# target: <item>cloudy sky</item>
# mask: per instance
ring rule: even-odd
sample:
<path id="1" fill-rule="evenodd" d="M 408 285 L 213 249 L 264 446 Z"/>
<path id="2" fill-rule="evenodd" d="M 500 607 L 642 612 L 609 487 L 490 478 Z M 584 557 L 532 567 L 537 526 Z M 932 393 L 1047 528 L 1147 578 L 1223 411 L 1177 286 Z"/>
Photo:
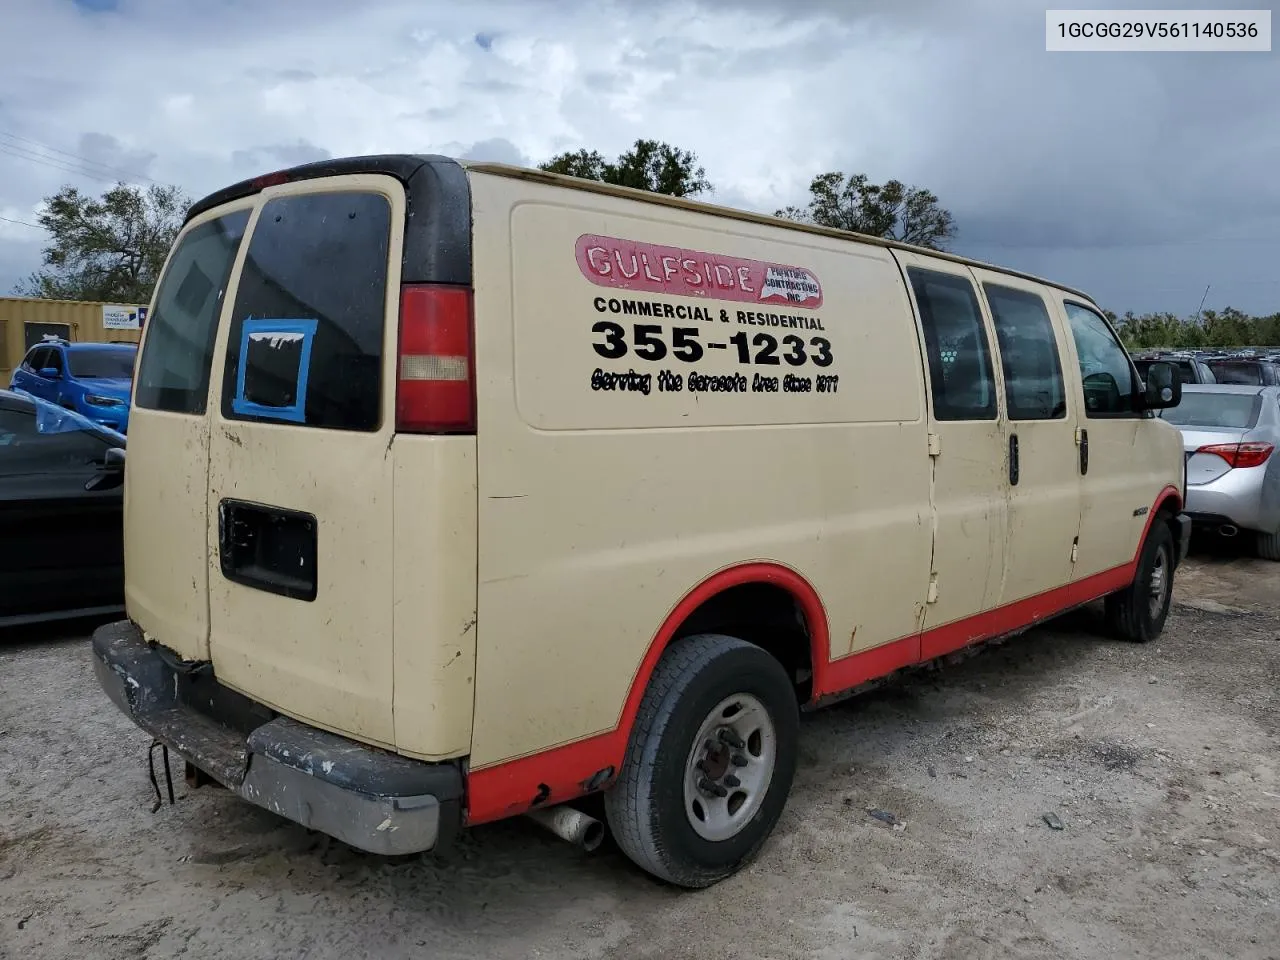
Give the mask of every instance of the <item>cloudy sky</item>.
<path id="1" fill-rule="evenodd" d="M 561 0 L 0 0 L 7 41 L 0 70 L 0 294 L 38 265 L 43 232 L 15 221 L 34 223 L 40 199 L 67 182 L 98 192 L 114 177 L 179 184 L 194 197 L 258 172 L 331 155 L 410 151 L 533 164 L 559 151 L 587 147 L 615 155 L 640 136 L 663 139 L 698 153 L 715 187 L 714 201 L 766 212 L 804 200 L 809 179 L 825 170 L 862 171 L 878 182 L 892 177 L 932 189 L 957 218 L 956 251 L 1082 286 L 1113 310 L 1194 312 L 1208 284 L 1207 305 L 1270 314 L 1280 302 L 1280 54 L 1045 53 L 1045 3 L 1015 0 Z M 1265 6 L 1198 0 L 1198 8 Z"/>

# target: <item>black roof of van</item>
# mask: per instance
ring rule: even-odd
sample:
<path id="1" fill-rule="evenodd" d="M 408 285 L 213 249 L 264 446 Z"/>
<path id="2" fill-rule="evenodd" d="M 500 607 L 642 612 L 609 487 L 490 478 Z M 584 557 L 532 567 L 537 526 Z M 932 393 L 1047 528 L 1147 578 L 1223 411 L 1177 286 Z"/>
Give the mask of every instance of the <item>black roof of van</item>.
<path id="1" fill-rule="evenodd" d="M 469 183 L 463 165 L 444 156 L 388 154 L 324 160 L 280 170 L 236 183 L 206 196 L 189 207 L 184 223 L 217 206 L 255 194 L 267 187 L 300 180 L 349 175 L 374 174 L 393 176 L 405 185 L 408 218 L 405 232 L 402 280 L 409 283 L 471 284 L 471 220 Z M 431 216 L 414 216 L 418 210 L 430 210 Z"/>

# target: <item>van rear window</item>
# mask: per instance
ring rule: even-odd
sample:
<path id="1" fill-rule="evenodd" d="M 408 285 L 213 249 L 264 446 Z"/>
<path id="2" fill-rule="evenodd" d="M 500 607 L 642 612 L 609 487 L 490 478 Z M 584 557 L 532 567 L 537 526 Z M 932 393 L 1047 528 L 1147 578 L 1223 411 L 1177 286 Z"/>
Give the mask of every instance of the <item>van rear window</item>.
<path id="1" fill-rule="evenodd" d="M 193 228 L 179 241 L 159 286 L 152 315 L 148 320 L 144 346 L 138 368 L 135 402 L 139 407 L 185 414 L 203 414 L 206 409 L 214 340 L 229 276 L 249 218 L 249 210 L 233 212 Z"/>
<path id="2" fill-rule="evenodd" d="M 391 209 L 384 195 L 365 192 L 331 192 L 282 197 L 266 202 L 255 225 L 237 291 L 228 338 L 221 407 L 224 418 L 278 422 L 342 430 L 373 431 L 379 427 Z"/>

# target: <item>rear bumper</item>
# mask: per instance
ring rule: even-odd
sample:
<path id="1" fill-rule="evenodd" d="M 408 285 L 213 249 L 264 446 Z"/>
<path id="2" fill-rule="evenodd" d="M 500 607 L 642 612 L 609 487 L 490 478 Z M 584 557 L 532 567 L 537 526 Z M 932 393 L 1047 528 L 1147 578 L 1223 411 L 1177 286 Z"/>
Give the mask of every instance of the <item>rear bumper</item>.
<path id="1" fill-rule="evenodd" d="M 386 855 L 418 853 L 442 847 L 455 837 L 461 826 L 463 775 L 457 764 L 419 762 L 278 716 L 216 682 L 210 664 L 183 662 L 170 652 L 146 642 L 137 626 L 127 619 L 98 628 L 92 642 L 95 673 L 107 696 L 140 727 L 203 772 L 247 800 L 306 827 L 322 832 L 361 850 Z"/>
<path id="2" fill-rule="evenodd" d="M 1232 469 L 1210 483 L 1187 486 L 1185 510 L 1195 517 L 1220 517 L 1242 529 L 1271 532 L 1280 527 L 1280 498 L 1274 497 L 1275 490 L 1268 490 L 1266 483 L 1266 468 Z"/>

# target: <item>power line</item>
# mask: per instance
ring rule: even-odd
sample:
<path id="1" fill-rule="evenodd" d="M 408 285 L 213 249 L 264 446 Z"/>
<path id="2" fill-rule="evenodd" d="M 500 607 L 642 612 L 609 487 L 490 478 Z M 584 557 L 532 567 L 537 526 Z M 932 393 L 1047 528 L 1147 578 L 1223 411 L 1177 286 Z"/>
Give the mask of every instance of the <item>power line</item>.
<path id="1" fill-rule="evenodd" d="M 5 155 L 17 159 L 26 160 L 47 168 L 87 177 L 100 182 L 114 182 L 123 178 L 108 175 L 104 172 L 95 170 L 69 162 L 42 156 L 7 143 L 0 141 L 0 155 Z"/>
<path id="2" fill-rule="evenodd" d="M 0 151 L 21 159 L 26 159 L 43 165 L 105 179 L 108 173 L 113 179 L 120 179 L 107 168 L 98 168 L 86 163 L 61 158 L 37 151 L 19 144 L 0 140 Z"/>
<path id="3" fill-rule="evenodd" d="M 51 169 L 87 177 L 100 182 L 114 182 L 130 179 L 117 176 L 76 163 L 46 156 L 0 140 L 0 153 L 17 159 L 26 160 Z"/>
<path id="4" fill-rule="evenodd" d="M 0 136 L 12 141 L 28 144 L 50 153 L 56 154 L 76 162 L 75 166 L 90 167 L 97 168 L 128 179 L 145 181 L 163 186 L 172 186 L 147 176 L 132 172 L 61 149 L 8 131 L 0 130 Z M 48 157 L 44 159 L 67 163 L 57 157 Z M 38 155 L 35 151 L 21 147 L 14 147 Z"/>
<path id="5" fill-rule="evenodd" d="M 41 230 L 46 230 L 46 228 L 39 225 L 20 220 L 0 216 L 0 221 L 22 225 Z"/>

